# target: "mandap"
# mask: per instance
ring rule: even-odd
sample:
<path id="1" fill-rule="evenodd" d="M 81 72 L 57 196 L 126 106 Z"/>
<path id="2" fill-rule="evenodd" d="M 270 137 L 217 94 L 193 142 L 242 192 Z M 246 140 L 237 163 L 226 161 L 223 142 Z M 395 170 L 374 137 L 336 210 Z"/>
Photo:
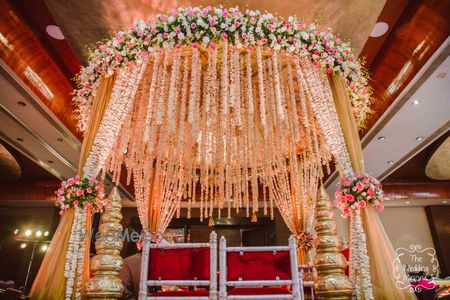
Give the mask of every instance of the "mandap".
<path id="1" fill-rule="evenodd" d="M 249 218 L 259 211 L 271 216 L 277 207 L 291 232 L 300 237 L 312 231 L 316 199 L 324 176 L 334 167 L 341 176 L 335 200 L 344 217 L 350 217 L 351 279 L 356 299 L 414 299 L 410 291 L 396 288 L 397 279 L 393 269 L 394 253 L 377 214 L 383 210 L 383 193 L 377 180 L 364 173 L 364 164 L 358 132 L 370 111 L 371 96 L 367 73 L 347 43 L 329 31 L 320 29 L 314 24 L 305 24 L 293 16 L 286 19 L 257 11 L 241 11 L 237 8 L 210 7 L 179 8 L 176 13 L 159 15 L 153 20 L 136 22 L 127 30 L 119 33 L 92 52 L 89 65 L 83 68 L 77 79 L 79 85 L 74 98 L 79 127 L 84 133 L 78 176 L 63 182 L 57 193 L 62 218 L 32 289 L 32 297 L 36 299 L 58 298 L 81 299 L 89 270 L 89 242 L 81 238 L 89 231 L 92 212 L 101 211 L 106 202 L 100 181 L 109 171 L 117 184 L 124 164 L 128 182 L 133 181 L 139 218 L 143 226 L 152 232 L 164 232 L 173 217 L 180 213 L 180 202 L 187 202 L 189 218 L 192 205 L 200 208 L 201 219 L 210 218 L 214 215 L 228 217 L 235 211 L 244 210 Z M 299 259 L 307 260 L 305 253 Z"/>

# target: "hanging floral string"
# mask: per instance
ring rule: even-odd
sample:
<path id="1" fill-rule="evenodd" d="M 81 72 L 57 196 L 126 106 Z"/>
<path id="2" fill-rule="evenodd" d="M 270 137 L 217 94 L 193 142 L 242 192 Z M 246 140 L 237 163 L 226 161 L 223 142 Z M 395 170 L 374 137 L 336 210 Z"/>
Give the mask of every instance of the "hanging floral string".
<path id="1" fill-rule="evenodd" d="M 278 51 L 300 55 L 308 54 L 315 65 L 319 65 L 328 73 L 335 73 L 343 78 L 347 82 L 349 94 L 352 100 L 353 111 L 359 127 L 363 127 L 367 115 L 370 111 L 370 93 L 367 87 L 367 76 L 356 56 L 352 54 L 350 45 L 344 42 L 329 31 L 318 29 L 315 24 L 304 24 L 294 17 L 290 17 L 286 20 L 268 13 L 263 14 L 258 11 L 249 11 L 241 12 L 237 7 L 228 9 L 220 7 L 214 8 L 209 6 L 205 8 L 180 8 L 176 14 L 170 15 L 158 15 L 155 20 L 147 22 L 137 21 L 125 32 L 119 32 L 116 37 L 101 46 L 91 54 L 90 64 L 82 70 L 78 78 L 79 88 L 74 99 L 78 106 L 79 124 L 81 130 L 85 130 L 91 107 L 99 81 L 99 77 L 112 75 L 115 69 L 134 64 L 146 56 L 156 48 L 178 48 L 184 45 L 193 45 L 216 48 L 218 43 L 225 39 L 238 49 L 263 46 Z"/>

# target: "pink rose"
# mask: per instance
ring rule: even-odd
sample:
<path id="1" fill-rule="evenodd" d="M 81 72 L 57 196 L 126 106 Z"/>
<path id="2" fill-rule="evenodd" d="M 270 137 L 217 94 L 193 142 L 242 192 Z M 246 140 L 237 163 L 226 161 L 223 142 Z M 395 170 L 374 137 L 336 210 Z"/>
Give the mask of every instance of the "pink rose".
<path id="1" fill-rule="evenodd" d="M 343 183 L 344 186 L 346 187 L 350 186 L 350 182 L 348 180 L 344 180 Z"/>
<path id="2" fill-rule="evenodd" d="M 347 204 L 347 199 L 344 197 L 340 199 L 340 203 L 343 207 L 344 206 Z"/>
<path id="3" fill-rule="evenodd" d="M 364 190 L 364 184 L 360 182 L 357 182 L 356 186 L 358 191 L 360 191 Z"/>
<path id="4" fill-rule="evenodd" d="M 362 175 L 358 172 L 355 173 L 356 178 L 360 178 L 361 176 Z"/>
<path id="5" fill-rule="evenodd" d="M 164 39 L 166 39 L 170 36 L 169 35 L 167 32 L 163 34 Z"/>
<path id="6" fill-rule="evenodd" d="M 87 193 L 92 193 L 92 189 L 89 187 L 86 189 Z"/>
<path id="7" fill-rule="evenodd" d="M 121 62 L 122 60 L 122 56 L 120 55 L 116 55 L 115 58 L 116 63 L 117 62 Z"/>
<path id="8" fill-rule="evenodd" d="M 66 191 L 66 195 L 69 196 L 72 194 L 72 189 L 69 189 Z"/>
<path id="9" fill-rule="evenodd" d="M 350 194 L 346 194 L 345 197 L 345 199 L 349 202 L 353 203 L 355 200 L 354 196 Z"/>
<path id="10" fill-rule="evenodd" d="M 367 192 L 369 196 L 370 196 L 374 195 L 375 191 L 373 188 L 369 188 Z"/>
<path id="11" fill-rule="evenodd" d="M 62 181 L 61 186 L 63 189 L 67 184 L 67 182 L 66 181 Z"/>
<path id="12" fill-rule="evenodd" d="M 376 206 L 377 211 L 379 212 L 383 212 L 384 208 L 384 206 L 382 205 L 378 205 L 380 206 Z"/>
<path id="13" fill-rule="evenodd" d="M 268 24 L 267 27 L 270 31 L 272 31 L 274 27 L 273 24 Z"/>
<path id="14" fill-rule="evenodd" d="M 215 50 L 217 47 L 215 43 L 210 43 L 210 48 L 213 50 Z"/>
<path id="15" fill-rule="evenodd" d="M 72 186 L 75 182 L 74 179 L 70 178 L 67 182 L 68 186 Z"/>
<path id="16" fill-rule="evenodd" d="M 267 43 L 267 39 L 266 38 L 262 38 L 261 41 L 262 46 L 263 45 Z"/>
<path id="17" fill-rule="evenodd" d="M 155 28 L 152 28 L 150 32 L 151 32 L 152 35 L 156 35 L 157 31 Z"/>
<path id="18" fill-rule="evenodd" d="M 370 182 L 370 178 L 369 177 L 365 177 L 364 180 L 365 183 L 369 183 Z"/>
<path id="19" fill-rule="evenodd" d="M 78 201 L 77 200 L 73 202 L 74 207 L 75 206 L 78 206 Z"/>
<path id="20" fill-rule="evenodd" d="M 211 21 L 209 22 L 211 27 L 213 27 L 217 24 L 217 20 L 213 18 L 214 19 L 209 20 Z"/>
<path id="21" fill-rule="evenodd" d="M 65 212 L 64 210 L 60 210 L 59 213 L 60 216 L 63 216 Z"/>
<path id="22" fill-rule="evenodd" d="M 98 181 L 96 178 L 91 178 L 90 181 L 95 184 L 99 182 Z"/>
<path id="23" fill-rule="evenodd" d="M 374 203 L 374 204 L 376 207 L 382 204 L 381 203 L 379 200 L 375 200 Z"/>
<path id="24" fill-rule="evenodd" d="M 64 188 L 59 188 L 61 189 L 58 189 L 57 193 L 58 195 L 62 195 L 64 192 Z"/>
<path id="25" fill-rule="evenodd" d="M 80 197 L 81 196 L 84 194 L 84 191 L 80 189 L 76 191 L 76 196 Z"/>
<path id="26" fill-rule="evenodd" d="M 363 200 L 362 200 L 358 202 L 359 207 L 364 208 L 366 207 L 366 202 Z"/>
<path id="27" fill-rule="evenodd" d="M 228 35 L 225 33 L 223 34 L 222 35 L 223 40 L 224 39 L 228 39 Z"/>
<path id="28" fill-rule="evenodd" d="M 88 203 L 84 206 L 88 209 L 90 209 L 94 206 L 90 203 Z"/>
<path id="29" fill-rule="evenodd" d="M 337 189 L 335 192 L 335 197 L 336 199 L 340 199 L 343 195 L 343 193 L 341 189 Z"/>
<path id="30" fill-rule="evenodd" d="M 196 23 L 192 23 L 191 25 L 191 29 L 195 29 L 197 27 Z"/>

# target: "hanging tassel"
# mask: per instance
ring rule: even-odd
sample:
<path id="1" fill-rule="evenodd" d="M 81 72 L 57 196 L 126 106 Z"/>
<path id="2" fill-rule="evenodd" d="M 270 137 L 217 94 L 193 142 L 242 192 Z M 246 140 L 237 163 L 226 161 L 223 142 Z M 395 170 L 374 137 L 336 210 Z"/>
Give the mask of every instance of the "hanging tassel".
<path id="1" fill-rule="evenodd" d="M 213 227 L 215 224 L 213 216 L 210 216 L 208 224 L 209 227 Z"/>
<path id="2" fill-rule="evenodd" d="M 257 223 L 258 221 L 257 216 L 255 212 L 254 211 L 251 218 L 251 222 L 253 223 Z"/>

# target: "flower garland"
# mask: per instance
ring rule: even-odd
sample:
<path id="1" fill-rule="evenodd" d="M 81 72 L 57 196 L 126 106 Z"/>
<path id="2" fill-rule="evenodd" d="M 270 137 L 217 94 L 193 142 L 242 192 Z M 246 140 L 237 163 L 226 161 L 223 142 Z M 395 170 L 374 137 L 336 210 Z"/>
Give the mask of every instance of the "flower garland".
<path id="1" fill-rule="evenodd" d="M 335 193 L 335 205 L 342 211 L 342 215 L 345 219 L 350 215 L 352 211 L 358 208 L 365 208 L 369 202 L 371 204 L 381 213 L 384 209 L 383 200 L 384 202 L 384 194 L 380 182 L 376 179 L 367 174 L 355 173 L 353 178 L 342 177 L 341 180 L 338 184 L 338 188 Z"/>
<path id="2" fill-rule="evenodd" d="M 65 270 L 64 274 L 66 281 L 65 299 L 72 299 L 72 295 L 76 299 L 81 299 L 81 285 L 84 260 L 85 246 L 83 238 L 86 238 L 86 210 L 91 209 L 95 212 L 101 212 L 106 203 L 103 192 L 103 185 L 94 178 L 82 178 L 76 176 L 61 183 L 61 187 L 56 192 L 57 196 L 56 205 L 60 207 L 60 215 L 62 215 L 71 207 L 75 208 L 74 218 L 69 239 L 68 249 L 66 255 Z"/>
<path id="3" fill-rule="evenodd" d="M 312 249 L 314 247 L 315 241 L 315 236 L 314 234 L 307 231 L 302 231 L 296 235 L 295 236 L 296 240 L 297 238 L 297 243 L 298 247 L 307 251 Z"/>
<path id="4" fill-rule="evenodd" d="M 158 48 L 180 48 L 185 45 L 190 45 L 195 49 L 199 48 L 215 50 L 224 41 L 229 41 L 229 47 L 253 49 L 255 47 L 262 47 L 277 51 L 279 50 L 301 56 L 308 54 L 314 66 L 320 66 L 328 73 L 335 73 L 347 82 L 349 94 L 352 100 L 352 106 L 358 126 L 362 128 L 367 115 L 370 111 L 370 106 L 371 99 L 367 73 L 351 50 L 351 46 L 329 31 L 319 30 L 315 24 L 306 24 L 291 16 L 286 20 L 268 13 L 263 14 L 258 11 L 247 10 L 242 13 L 238 7 L 228 9 L 220 7 L 214 8 L 210 6 L 205 8 L 179 8 L 177 13 L 169 15 L 157 15 L 156 19 L 147 22 L 139 20 L 134 22 L 128 31 L 119 33 L 109 41 L 101 45 L 91 53 L 90 63 L 87 67 L 83 68 L 77 78 L 79 86 L 75 93 L 74 101 L 78 107 L 79 128 L 83 131 L 87 129 L 87 123 L 93 101 L 99 82 L 99 78 L 111 76 L 117 68 L 133 66 Z M 279 97 L 280 92 L 277 88 L 275 96 Z"/>
<path id="5" fill-rule="evenodd" d="M 56 205 L 60 207 L 60 215 L 62 215 L 71 207 L 78 207 L 82 209 L 93 209 L 94 212 L 101 212 L 104 205 L 106 204 L 104 199 L 103 189 L 103 185 L 94 178 L 89 179 L 87 178 L 82 178 L 76 176 L 65 181 L 62 181 L 61 186 L 56 192 L 57 196 Z"/>

